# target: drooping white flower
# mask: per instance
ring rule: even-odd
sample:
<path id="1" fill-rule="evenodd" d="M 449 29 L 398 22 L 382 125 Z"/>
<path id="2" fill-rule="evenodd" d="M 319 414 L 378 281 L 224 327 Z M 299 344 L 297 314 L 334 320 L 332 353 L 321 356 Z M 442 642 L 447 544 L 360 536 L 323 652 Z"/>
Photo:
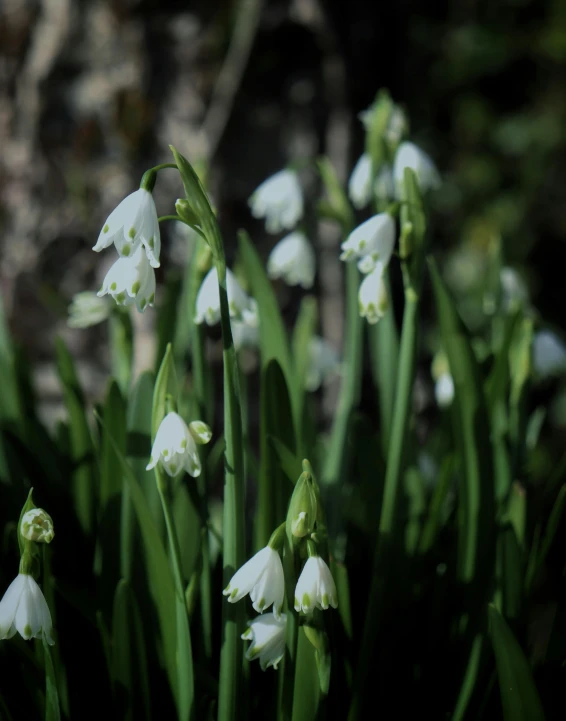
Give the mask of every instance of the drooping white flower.
<path id="1" fill-rule="evenodd" d="M 55 644 L 52 635 L 52 621 L 50 611 L 41 589 L 32 576 L 20 572 L 13 582 L 9 586 L 0 602 L 0 639 L 10 638 L 15 635 L 16 631 L 26 640 L 43 637 L 51 645 Z"/>
<path id="2" fill-rule="evenodd" d="M 510 267 L 503 267 L 500 272 L 500 278 L 502 293 L 502 304 L 505 310 L 511 311 L 519 307 L 528 302 L 528 291 L 525 283 L 516 270 Z"/>
<path id="3" fill-rule="evenodd" d="M 450 406 L 454 398 L 454 383 L 452 375 L 448 372 L 443 372 L 437 379 L 435 383 L 435 397 L 439 407 L 444 408 Z"/>
<path id="4" fill-rule="evenodd" d="M 23 517 L 20 526 L 21 535 L 26 539 L 38 543 L 50 543 L 54 537 L 54 531 L 52 518 L 44 509 L 38 508 L 33 508 L 26 512 Z"/>
<path id="5" fill-rule="evenodd" d="M 371 158 L 369 154 L 363 153 L 358 160 L 349 179 L 348 192 L 351 201 L 355 208 L 361 209 L 367 206 L 370 202 L 372 198 L 372 169 Z"/>
<path id="6" fill-rule="evenodd" d="M 371 273 L 378 260 L 385 268 L 388 264 L 392 254 L 395 241 L 395 223 L 391 215 L 387 213 L 381 213 L 373 216 L 353 230 L 345 241 L 341 244 L 342 252 L 339 258 L 344 261 L 349 261 L 359 258 L 358 267 L 363 273 Z"/>
<path id="7" fill-rule="evenodd" d="M 143 248 L 140 245 L 131 257 L 119 257 L 106 274 L 101 289 L 97 295 L 102 296 L 108 294 L 112 296 L 118 305 L 131 305 L 134 301 L 140 313 L 144 311 L 146 307 L 154 305 L 156 285 L 154 269 L 151 265 Z"/>
<path id="8" fill-rule="evenodd" d="M 258 187 L 249 199 L 252 215 L 256 218 L 264 217 L 266 222 L 266 230 L 270 233 L 278 233 L 286 229 L 291 230 L 303 216 L 303 193 L 297 175 L 293 170 L 285 169 L 271 176 Z"/>
<path id="9" fill-rule="evenodd" d="M 209 442 L 212 436 L 210 428 L 201 421 L 194 421 L 187 426 L 184 420 L 175 412 L 169 412 L 162 421 L 158 429 L 152 448 L 150 461 L 145 470 L 151 470 L 160 462 L 169 476 L 173 477 L 184 469 L 190 476 L 197 477 L 201 474 L 201 464 L 196 443 L 204 444 Z"/>
<path id="10" fill-rule="evenodd" d="M 305 386 L 308 391 L 313 392 L 317 390 L 325 378 L 335 373 L 339 372 L 340 366 L 339 356 L 335 350 L 326 340 L 319 336 L 312 336 L 309 347 L 309 364 L 305 381 Z"/>
<path id="11" fill-rule="evenodd" d="M 139 188 L 124 199 L 108 217 L 99 235 L 97 242 L 92 249 L 98 252 L 114 243 L 120 256 L 130 257 L 142 244 L 152 267 L 156 268 L 160 266 L 159 258 L 161 245 L 158 218 L 154 200 L 151 192 L 143 188 Z"/>
<path id="12" fill-rule="evenodd" d="M 220 321 L 220 300 L 217 271 L 214 266 L 208 273 L 204 279 L 198 292 L 196 302 L 196 311 L 194 322 L 200 325 L 204 320 L 209 325 L 213 325 Z M 242 320 L 250 325 L 257 325 L 258 321 L 257 303 L 245 293 L 231 271 L 227 268 L 226 275 L 226 283 L 230 316 L 237 320 Z"/>
<path id="13" fill-rule="evenodd" d="M 112 311 L 112 304 L 109 299 L 98 297 L 96 293 L 91 291 L 79 292 L 74 296 L 68 310 L 69 316 L 67 323 L 70 328 L 85 328 L 93 326 L 108 319 Z"/>
<path id="14" fill-rule="evenodd" d="M 415 172 L 421 191 L 425 192 L 440 185 L 440 176 L 431 158 L 422 150 L 412 142 L 405 141 L 399 145 L 395 155 L 393 173 L 397 195 L 401 198 L 404 179 L 404 169 L 408 167 Z"/>
<path id="15" fill-rule="evenodd" d="M 267 264 L 267 272 L 271 279 L 282 278 L 288 285 L 300 285 L 307 290 L 313 286 L 316 269 L 314 249 L 303 232 L 296 231 L 289 234 L 279 241 L 270 253 Z"/>
<path id="16" fill-rule="evenodd" d="M 556 334 L 548 330 L 541 330 L 535 334 L 533 341 L 533 365 L 536 375 L 543 379 L 548 377 L 566 372 L 566 347 Z"/>
<path id="17" fill-rule="evenodd" d="M 231 603 L 237 602 L 249 593 L 253 607 L 259 614 L 273 604 L 273 614 L 279 619 L 284 598 L 284 580 L 282 563 L 278 552 L 269 546 L 266 546 L 257 553 L 236 572 L 223 592 Z"/>
<path id="18" fill-rule="evenodd" d="M 388 308 L 388 299 L 387 290 L 383 278 L 383 265 L 379 261 L 372 272 L 365 277 L 360 286 L 358 297 L 360 315 L 366 318 L 369 324 L 376 324 L 384 315 Z"/>
<path id="19" fill-rule="evenodd" d="M 325 610 L 331 606 L 337 609 L 337 595 L 335 583 L 329 568 L 322 558 L 318 556 L 311 556 L 307 560 L 296 585 L 294 606 L 296 611 L 302 611 L 307 614 L 313 613 L 314 608 Z"/>
<path id="20" fill-rule="evenodd" d="M 286 628 L 286 614 L 282 614 L 278 618 L 272 613 L 267 613 L 248 621 L 248 629 L 241 635 L 242 639 L 252 641 L 246 653 L 246 658 L 251 661 L 259 657 L 260 667 L 264 671 L 271 666 L 275 669 L 284 656 L 285 650 Z"/>
<path id="21" fill-rule="evenodd" d="M 236 350 L 240 350 L 243 348 L 257 348 L 259 341 L 259 329 L 257 324 L 251 325 L 241 321 L 231 321 L 231 326 L 234 346 Z"/>

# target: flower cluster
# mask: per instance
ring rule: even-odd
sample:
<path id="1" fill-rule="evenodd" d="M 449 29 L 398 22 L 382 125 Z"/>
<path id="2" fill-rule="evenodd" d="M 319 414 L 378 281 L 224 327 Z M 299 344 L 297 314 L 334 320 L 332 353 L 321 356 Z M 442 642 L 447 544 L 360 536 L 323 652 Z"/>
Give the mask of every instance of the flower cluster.
<path id="1" fill-rule="evenodd" d="M 144 187 L 140 188 L 126 197 L 108 217 L 92 250 L 99 252 L 113 244 L 119 256 L 106 275 L 97 296 L 111 295 L 118 305 L 130 305 L 134 303 L 141 313 L 146 307 L 154 304 L 156 286 L 154 269 L 160 266 L 159 258 L 161 245 L 158 218 L 152 193 Z"/>

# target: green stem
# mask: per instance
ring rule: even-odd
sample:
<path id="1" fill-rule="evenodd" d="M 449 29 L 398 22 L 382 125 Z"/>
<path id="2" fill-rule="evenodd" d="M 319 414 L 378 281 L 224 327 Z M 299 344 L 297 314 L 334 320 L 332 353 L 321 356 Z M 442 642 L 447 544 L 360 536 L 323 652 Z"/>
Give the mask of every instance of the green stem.
<path id="1" fill-rule="evenodd" d="M 168 496 L 168 484 L 161 470 L 156 469 L 156 477 L 158 490 L 164 515 L 171 557 L 175 585 L 177 636 L 180 637 L 180 629 L 184 626 L 186 630 L 185 638 L 189 645 L 186 650 L 186 658 L 191 659 L 190 672 L 190 678 L 183 678 L 179 677 L 178 682 L 179 693 L 185 700 L 181 703 L 181 707 L 190 709 L 187 718 L 191 718 L 191 710 L 193 706 L 194 690 L 194 682 L 192 670 L 192 648 L 189 623 L 185 598 L 180 549 Z M 178 664 L 179 671 L 182 664 Z"/>
<path id="2" fill-rule="evenodd" d="M 400 494 L 403 467 L 406 456 L 406 439 L 409 417 L 415 367 L 419 298 L 413 287 L 407 283 L 405 294 L 405 306 L 401 339 L 399 373 L 395 397 L 395 405 L 385 481 L 384 492 L 377 544 L 375 552 L 371 587 L 369 595 L 363 639 L 359 657 L 356 684 L 349 719 L 357 719 L 363 706 L 361 698 L 367 689 L 372 656 L 375 652 L 376 638 L 382 616 L 388 573 L 394 562 L 395 549 L 393 536 L 398 499 Z"/>
<path id="3" fill-rule="evenodd" d="M 231 331 L 225 269 L 218 263 L 218 270 L 223 347 L 224 383 L 224 420 L 226 447 L 225 452 L 224 516 L 223 531 L 223 587 L 227 585 L 231 577 L 244 561 L 244 454 L 241 409 L 237 361 Z M 220 660 L 220 677 L 218 721 L 233 721 L 238 715 L 242 668 L 242 649 L 240 637 L 243 626 L 244 605 L 223 603 L 223 641 Z"/>
<path id="4" fill-rule="evenodd" d="M 344 346 L 345 351 L 343 377 L 339 400 L 328 453 L 322 476 L 324 485 L 336 485 L 343 476 L 343 471 L 347 464 L 346 440 L 352 409 L 358 404 L 361 390 L 361 375 L 363 340 L 363 320 L 359 313 L 358 299 L 359 283 L 359 273 L 355 263 L 348 263 L 346 267 L 346 334 Z"/>

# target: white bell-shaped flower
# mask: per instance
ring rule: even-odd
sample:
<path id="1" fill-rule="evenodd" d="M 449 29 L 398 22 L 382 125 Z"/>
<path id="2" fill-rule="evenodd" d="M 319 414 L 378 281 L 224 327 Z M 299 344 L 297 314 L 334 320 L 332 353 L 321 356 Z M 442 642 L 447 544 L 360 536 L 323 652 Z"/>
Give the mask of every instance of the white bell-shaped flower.
<path id="1" fill-rule="evenodd" d="M 67 323 L 70 328 L 85 328 L 93 326 L 108 319 L 112 311 L 112 302 L 107 298 L 98 297 L 96 293 L 91 291 L 84 291 L 75 295 L 68 309 L 69 315 Z"/>
<path id="2" fill-rule="evenodd" d="M 146 307 L 154 305 L 156 285 L 154 269 L 151 265 L 143 249 L 140 245 L 131 257 L 121 257 L 114 263 L 105 276 L 101 289 L 97 295 L 102 296 L 110 294 L 118 305 L 129 305 L 134 302 L 141 313 Z"/>
<path id="3" fill-rule="evenodd" d="M 270 546 L 266 546 L 257 553 L 236 572 L 223 592 L 229 602 L 234 603 L 240 600 L 249 593 L 253 607 L 259 614 L 273 604 L 273 614 L 279 619 L 283 603 L 285 587 L 282 562 L 279 553 Z"/>
<path id="4" fill-rule="evenodd" d="M 257 324 L 251 325 L 241 321 L 231 321 L 231 326 L 234 346 L 237 351 L 241 350 L 243 348 L 257 348 L 259 343 L 259 329 Z"/>
<path id="5" fill-rule="evenodd" d="M 152 470 L 159 462 L 169 476 L 173 477 L 183 470 L 193 477 L 198 477 L 201 472 L 201 464 L 196 443 L 208 443 L 212 437 L 212 433 L 209 427 L 201 421 L 191 422 L 188 427 L 184 420 L 175 412 L 169 412 L 162 421 L 158 429 L 152 448 L 150 461 L 145 470 Z"/>
<path id="6" fill-rule="evenodd" d="M 98 252 L 114 243 L 120 256 L 130 257 L 142 244 L 152 267 L 156 268 L 160 266 L 159 258 L 161 245 L 158 218 L 155 203 L 151 192 L 143 188 L 139 188 L 124 199 L 108 217 L 99 235 L 97 242 L 92 249 Z"/>
<path id="7" fill-rule="evenodd" d="M 339 259 L 347 262 L 355 259 L 359 259 L 358 268 L 365 273 L 371 273 L 378 261 L 386 268 L 393 252 L 395 240 L 395 221 L 389 213 L 381 213 L 373 216 L 353 230 L 345 241 L 341 244 L 342 252 Z"/>
<path id="8" fill-rule="evenodd" d="M 535 334 L 533 341 L 533 365 L 536 375 L 543 379 L 566 372 L 566 347 L 556 334 L 548 330 L 541 330 Z"/>
<path id="9" fill-rule="evenodd" d="M 388 299 L 387 290 L 383 278 L 383 266 L 381 262 L 378 262 L 374 270 L 365 277 L 360 286 L 358 297 L 360 315 L 366 318 L 369 324 L 376 324 L 384 315 L 388 308 Z"/>
<path id="10" fill-rule="evenodd" d="M 452 404 L 454 397 L 454 383 L 452 375 L 448 372 L 443 372 L 437 379 L 435 383 L 435 396 L 438 406 L 442 408 L 448 407 Z"/>
<path id="11" fill-rule="evenodd" d="M 432 160 L 426 153 L 413 143 L 407 141 L 400 144 L 395 155 L 393 173 L 396 190 L 398 197 L 402 197 L 402 191 L 404 180 L 404 169 L 408 167 L 415 172 L 421 191 L 425 192 L 440 185 L 440 176 Z"/>
<path id="12" fill-rule="evenodd" d="M 361 209 L 367 206 L 370 202 L 372 198 L 372 169 L 371 158 L 369 154 L 363 153 L 358 160 L 349 179 L 348 188 L 348 193 L 351 201 L 355 208 Z"/>
<path id="13" fill-rule="evenodd" d="M 209 325 L 213 325 L 220 321 L 220 300 L 217 271 L 214 266 L 208 273 L 204 279 L 197 294 L 196 305 L 195 323 L 200 324 L 205 321 Z M 226 275 L 226 283 L 230 316 L 235 319 L 243 321 L 253 326 L 258 324 L 258 314 L 256 302 L 245 293 L 231 271 L 227 268 Z"/>
<path id="14" fill-rule="evenodd" d="M 313 392 L 319 388 L 324 379 L 340 371 L 340 362 L 338 354 L 332 346 L 323 338 L 319 336 L 312 336 L 309 347 L 309 364 L 305 381 L 305 386 L 308 391 Z"/>
<path id="15" fill-rule="evenodd" d="M 286 229 L 293 229 L 302 217 L 304 208 L 302 190 L 296 172 L 285 169 L 268 178 L 258 187 L 249 199 L 252 215 L 256 218 L 265 218 L 267 232 L 276 234 Z"/>
<path id="16" fill-rule="evenodd" d="M 259 658 L 261 670 L 265 671 L 271 665 L 275 670 L 285 654 L 286 627 L 286 614 L 282 614 L 278 618 L 272 613 L 267 613 L 248 621 L 248 629 L 241 635 L 242 639 L 252 641 L 246 653 L 246 659 L 251 660 Z"/>
<path id="17" fill-rule="evenodd" d="M 326 610 L 331 606 L 337 609 L 337 593 L 335 583 L 329 568 L 322 558 L 318 556 L 312 556 L 307 559 L 296 586 L 294 606 L 296 611 L 302 611 L 306 614 L 312 613 L 315 608 Z"/>
<path id="18" fill-rule="evenodd" d="M 314 249 L 303 232 L 296 231 L 286 236 L 278 242 L 271 252 L 267 264 L 267 272 L 271 279 L 282 278 L 288 285 L 300 285 L 307 290 L 313 286 L 315 274 L 315 258 Z"/>
<path id="19" fill-rule="evenodd" d="M 10 585 L 0 602 L 0 639 L 10 638 L 15 635 L 16 631 L 26 640 L 33 638 L 44 638 L 51 645 L 55 644 L 52 635 L 52 621 L 50 611 L 42 591 L 31 575 L 20 573 Z"/>

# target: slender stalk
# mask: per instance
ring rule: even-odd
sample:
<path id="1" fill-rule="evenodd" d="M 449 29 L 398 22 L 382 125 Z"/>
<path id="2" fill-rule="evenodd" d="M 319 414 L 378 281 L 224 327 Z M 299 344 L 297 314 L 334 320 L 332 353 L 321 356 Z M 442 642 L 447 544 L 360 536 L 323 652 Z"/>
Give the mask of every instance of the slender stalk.
<path id="1" fill-rule="evenodd" d="M 358 717 L 362 707 L 361 699 L 366 690 L 370 671 L 372 656 L 375 652 L 377 633 L 384 603 L 388 572 L 395 560 L 395 549 L 393 541 L 393 533 L 404 462 L 406 441 L 415 366 L 416 347 L 418 328 L 418 316 L 419 298 L 413 287 L 407 283 L 405 294 L 405 306 L 401 340 L 398 382 L 395 397 L 395 405 L 385 481 L 384 492 L 377 544 L 375 553 L 371 587 L 368 600 L 366 621 L 358 665 L 356 684 L 349 717 L 352 721 Z"/>
<path id="2" fill-rule="evenodd" d="M 192 719 L 194 692 L 194 681 L 192 665 L 192 648 L 189 623 L 185 599 L 180 550 L 169 500 L 167 479 L 163 475 L 162 470 L 156 469 L 156 480 L 164 516 L 170 551 L 170 558 L 173 570 L 175 586 L 177 637 L 182 639 L 188 644 L 188 648 L 183 649 L 184 660 L 189 661 L 188 667 L 178 662 L 177 666 L 180 673 L 183 667 L 188 671 L 188 678 L 182 678 L 179 672 L 178 682 L 179 707 L 187 710 L 187 716 L 181 720 Z M 181 633 L 180 629 L 186 630 L 186 635 Z M 180 655 L 179 648 L 177 652 Z"/>

